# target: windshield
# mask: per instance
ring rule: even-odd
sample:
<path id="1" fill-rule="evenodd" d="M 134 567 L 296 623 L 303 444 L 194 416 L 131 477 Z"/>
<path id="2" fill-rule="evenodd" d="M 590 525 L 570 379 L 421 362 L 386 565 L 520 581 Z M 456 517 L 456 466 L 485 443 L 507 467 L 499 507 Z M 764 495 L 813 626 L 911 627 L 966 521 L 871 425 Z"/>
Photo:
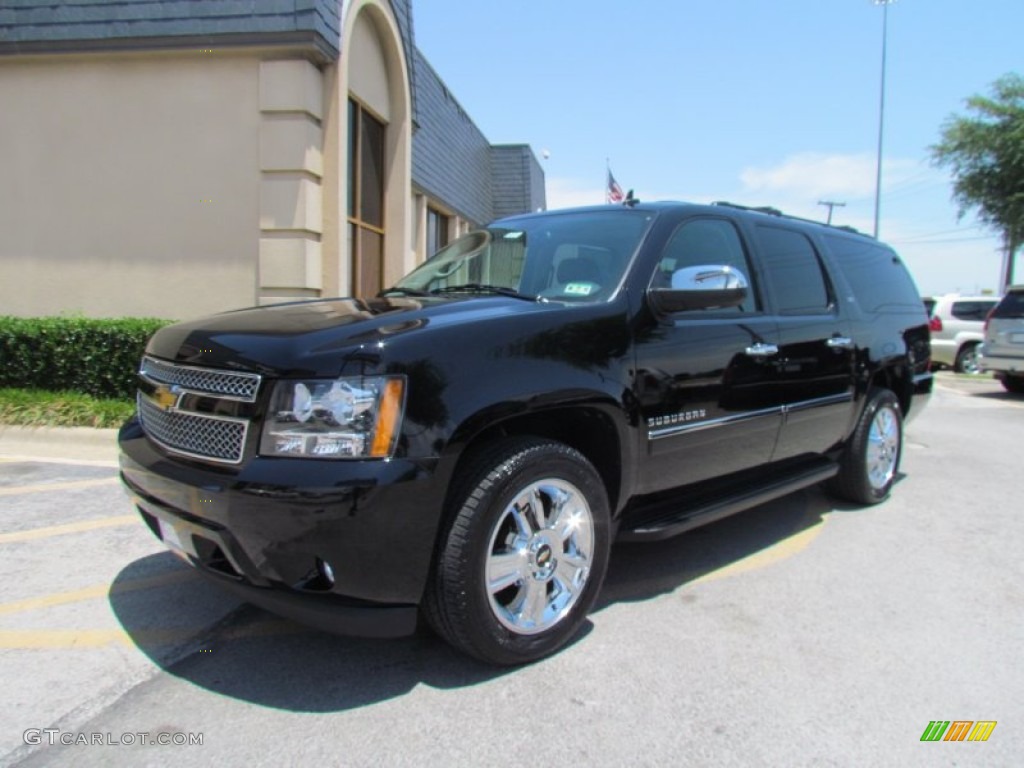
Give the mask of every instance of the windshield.
<path id="1" fill-rule="evenodd" d="M 655 215 L 649 212 L 610 208 L 606 210 L 546 214 L 499 221 L 487 229 L 470 232 L 444 248 L 404 278 L 391 290 L 410 293 L 440 294 L 460 292 L 520 296 L 531 299 L 590 303 L 608 300 L 618 288 L 628 264 Z"/>

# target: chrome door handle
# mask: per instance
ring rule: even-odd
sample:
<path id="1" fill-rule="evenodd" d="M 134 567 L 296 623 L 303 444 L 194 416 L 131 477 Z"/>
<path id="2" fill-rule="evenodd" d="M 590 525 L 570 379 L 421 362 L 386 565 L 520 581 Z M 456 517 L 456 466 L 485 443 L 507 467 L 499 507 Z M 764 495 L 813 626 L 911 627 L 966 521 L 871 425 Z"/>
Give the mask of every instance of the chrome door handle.
<path id="1" fill-rule="evenodd" d="M 746 354 L 753 357 L 766 357 L 776 355 L 780 349 L 775 344 L 757 343 L 746 348 Z"/>
<path id="2" fill-rule="evenodd" d="M 853 348 L 854 344 L 853 340 L 851 338 L 838 336 L 830 337 L 826 342 L 826 346 L 833 349 L 849 349 Z"/>

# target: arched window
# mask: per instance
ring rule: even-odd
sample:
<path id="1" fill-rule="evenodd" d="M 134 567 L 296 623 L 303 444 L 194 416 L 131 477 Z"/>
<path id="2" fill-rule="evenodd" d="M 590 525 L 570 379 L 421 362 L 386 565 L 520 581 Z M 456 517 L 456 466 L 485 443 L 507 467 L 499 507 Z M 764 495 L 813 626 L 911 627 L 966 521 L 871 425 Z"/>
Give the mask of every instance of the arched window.
<path id="1" fill-rule="evenodd" d="M 353 267 L 354 294 L 359 297 L 373 297 L 383 288 L 384 266 L 384 242 L 385 140 L 386 126 L 357 101 L 350 98 L 348 106 L 348 208 L 349 246 Z"/>

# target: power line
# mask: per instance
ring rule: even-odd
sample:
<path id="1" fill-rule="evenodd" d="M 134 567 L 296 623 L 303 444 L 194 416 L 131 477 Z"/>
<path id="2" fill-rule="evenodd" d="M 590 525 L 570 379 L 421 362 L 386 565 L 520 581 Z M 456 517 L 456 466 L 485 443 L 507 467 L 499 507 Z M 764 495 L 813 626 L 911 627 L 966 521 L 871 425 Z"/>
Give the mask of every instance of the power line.
<path id="1" fill-rule="evenodd" d="M 922 181 L 909 186 L 892 190 L 886 190 L 886 196 L 888 200 L 897 199 L 919 194 L 926 191 L 946 186 L 948 182 L 942 181 L 938 181 L 932 182 Z"/>
<path id="2" fill-rule="evenodd" d="M 977 237 L 953 238 L 942 238 L 930 240 L 916 240 L 912 239 L 906 240 L 889 240 L 888 242 L 892 244 L 905 244 L 909 245 L 930 244 L 939 244 L 963 242 L 970 242 L 988 240 L 993 239 L 989 236 L 979 236 Z"/>
<path id="3" fill-rule="evenodd" d="M 906 242 L 914 240 L 927 239 L 949 234 L 959 234 L 971 230 L 981 229 L 982 225 L 976 224 L 954 229 L 924 233 L 913 235 L 909 235 L 901 240 L 901 242 Z"/>

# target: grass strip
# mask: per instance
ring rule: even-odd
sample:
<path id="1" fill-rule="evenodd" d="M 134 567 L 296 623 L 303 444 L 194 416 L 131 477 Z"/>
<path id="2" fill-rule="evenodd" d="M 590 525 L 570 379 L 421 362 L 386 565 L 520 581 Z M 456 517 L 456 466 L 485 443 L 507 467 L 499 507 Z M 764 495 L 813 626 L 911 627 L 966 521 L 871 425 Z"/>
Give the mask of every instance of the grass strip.
<path id="1" fill-rule="evenodd" d="M 102 428 L 116 428 L 132 415 L 135 409 L 134 402 L 127 400 L 98 398 L 75 392 L 54 392 L 32 389 L 0 388 L 0 424 L 28 426 L 76 426 Z"/>

